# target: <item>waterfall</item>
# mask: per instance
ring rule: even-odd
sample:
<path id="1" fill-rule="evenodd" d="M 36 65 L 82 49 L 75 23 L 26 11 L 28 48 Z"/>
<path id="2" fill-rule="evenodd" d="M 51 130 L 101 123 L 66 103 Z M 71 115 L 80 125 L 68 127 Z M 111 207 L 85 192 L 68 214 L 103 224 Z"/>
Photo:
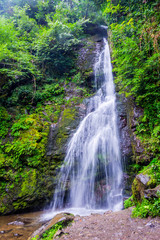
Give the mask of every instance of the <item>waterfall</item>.
<path id="1" fill-rule="evenodd" d="M 64 208 L 80 209 L 79 213 L 81 214 L 85 208 L 91 212 L 100 209 L 120 210 L 122 207 L 123 198 L 122 193 L 122 167 L 117 126 L 116 105 L 116 99 L 113 79 L 111 62 L 109 48 L 107 40 L 104 37 L 104 48 L 98 57 L 94 67 L 95 79 L 95 84 L 97 88 L 97 93 L 89 101 L 87 109 L 87 113 L 85 117 L 81 122 L 77 130 L 70 141 L 65 159 L 60 171 L 57 186 L 56 188 L 52 205 L 52 210 Z"/>

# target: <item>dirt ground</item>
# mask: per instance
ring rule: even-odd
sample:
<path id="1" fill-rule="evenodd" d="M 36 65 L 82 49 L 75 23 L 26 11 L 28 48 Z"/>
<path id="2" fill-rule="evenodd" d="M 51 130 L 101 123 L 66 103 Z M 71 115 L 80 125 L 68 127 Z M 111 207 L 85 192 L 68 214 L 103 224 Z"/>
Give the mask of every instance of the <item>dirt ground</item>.
<path id="1" fill-rule="evenodd" d="M 138 219 L 131 218 L 131 208 L 129 209 L 113 213 L 107 212 L 102 215 L 95 214 L 85 217 L 81 217 L 79 216 L 75 217 L 74 223 L 70 226 L 57 233 L 61 235 L 60 239 L 67 240 L 160 240 L 160 218 L 156 218 Z M 59 239 L 59 236 L 58 236 L 53 239 Z"/>

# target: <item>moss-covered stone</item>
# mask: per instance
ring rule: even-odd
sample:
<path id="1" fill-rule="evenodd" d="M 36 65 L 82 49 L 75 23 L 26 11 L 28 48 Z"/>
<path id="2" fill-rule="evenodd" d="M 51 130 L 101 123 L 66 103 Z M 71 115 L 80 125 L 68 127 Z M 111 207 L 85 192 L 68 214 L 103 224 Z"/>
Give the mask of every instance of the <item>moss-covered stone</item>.
<path id="1" fill-rule="evenodd" d="M 159 178 L 156 177 L 156 172 L 153 164 L 150 164 L 150 165 L 146 167 L 142 170 L 140 174 L 138 174 L 134 180 L 132 185 L 132 189 L 133 199 L 135 203 L 141 202 L 146 196 L 145 195 L 145 191 L 149 189 L 152 189 L 159 185 Z"/>
<path id="2" fill-rule="evenodd" d="M 133 182 L 132 187 L 133 201 L 136 203 L 141 201 L 144 195 L 144 186 L 140 181 L 135 178 Z"/>
<path id="3" fill-rule="evenodd" d="M 44 204 L 45 200 L 50 199 L 53 194 L 53 185 L 54 177 L 50 178 L 51 179 L 46 179 L 45 173 L 43 173 L 35 169 L 31 169 L 27 168 L 28 169 L 25 169 L 20 173 L 15 172 L 15 178 L 13 183 L 8 182 L 5 187 L 5 194 L 3 190 L 3 196 L 1 196 L 0 203 L 0 210 L 1 214 L 5 214 L 13 212 L 21 211 L 25 209 L 40 209 Z M 52 183 L 52 189 L 48 186 Z"/>
<path id="4" fill-rule="evenodd" d="M 79 111 L 79 107 L 67 106 L 61 115 L 59 122 L 55 127 L 50 129 L 50 134 L 47 151 L 47 155 L 50 160 L 50 161 L 52 164 L 52 168 L 54 168 L 54 166 L 59 167 L 59 164 L 63 161 L 65 154 L 68 142 L 72 135 L 74 131 L 78 125 L 80 118 Z M 56 165 L 54 164 L 56 161 Z"/>

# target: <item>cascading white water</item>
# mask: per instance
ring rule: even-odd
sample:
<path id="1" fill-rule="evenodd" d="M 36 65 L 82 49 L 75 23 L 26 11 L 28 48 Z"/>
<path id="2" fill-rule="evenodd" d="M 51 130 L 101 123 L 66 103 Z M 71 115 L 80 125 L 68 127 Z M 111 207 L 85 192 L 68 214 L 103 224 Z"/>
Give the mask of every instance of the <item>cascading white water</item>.
<path id="1" fill-rule="evenodd" d="M 60 171 L 59 181 L 57 185 L 52 206 L 54 212 L 57 209 L 67 207 L 77 209 L 79 209 L 78 213 L 83 215 L 84 209 L 89 209 L 91 213 L 96 209 L 103 209 L 120 210 L 122 207 L 122 169 L 117 128 L 116 105 L 115 101 L 116 101 L 110 56 L 108 43 L 106 39 L 104 39 L 104 49 L 99 56 L 98 60 L 95 64 L 95 84 L 97 87 L 97 92 L 95 96 L 90 99 L 87 110 L 87 114 L 80 124 L 77 130 L 69 143 L 67 153 L 62 167 Z"/>

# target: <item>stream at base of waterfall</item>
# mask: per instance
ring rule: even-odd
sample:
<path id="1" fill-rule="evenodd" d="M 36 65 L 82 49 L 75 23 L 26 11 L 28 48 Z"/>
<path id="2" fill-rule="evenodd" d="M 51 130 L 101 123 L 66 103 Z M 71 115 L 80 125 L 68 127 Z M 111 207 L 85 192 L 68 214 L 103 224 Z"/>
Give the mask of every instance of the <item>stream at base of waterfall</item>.
<path id="1" fill-rule="evenodd" d="M 81 122 L 78 128 L 69 143 L 65 159 L 59 173 L 57 185 L 49 213 L 42 216 L 44 218 L 51 218 L 59 212 L 68 212 L 80 215 L 88 215 L 91 213 L 100 213 L 109 210 L 116 211 L 122 209 L 123 203 L 123 197 L 122 193 L 123 189 L 122 183 L 123 177 L 122 164 L 121 160 L 119 142 L 117 122 L 116 105 L 116 99 L 113 79 L 111 61 L 108 43 L 104 37 L 104 46 L 95 63 L 94 69 L 95 79 L 95 85 L 97 89 L 96 93 L 89 101 L 85 118 Z"/>

